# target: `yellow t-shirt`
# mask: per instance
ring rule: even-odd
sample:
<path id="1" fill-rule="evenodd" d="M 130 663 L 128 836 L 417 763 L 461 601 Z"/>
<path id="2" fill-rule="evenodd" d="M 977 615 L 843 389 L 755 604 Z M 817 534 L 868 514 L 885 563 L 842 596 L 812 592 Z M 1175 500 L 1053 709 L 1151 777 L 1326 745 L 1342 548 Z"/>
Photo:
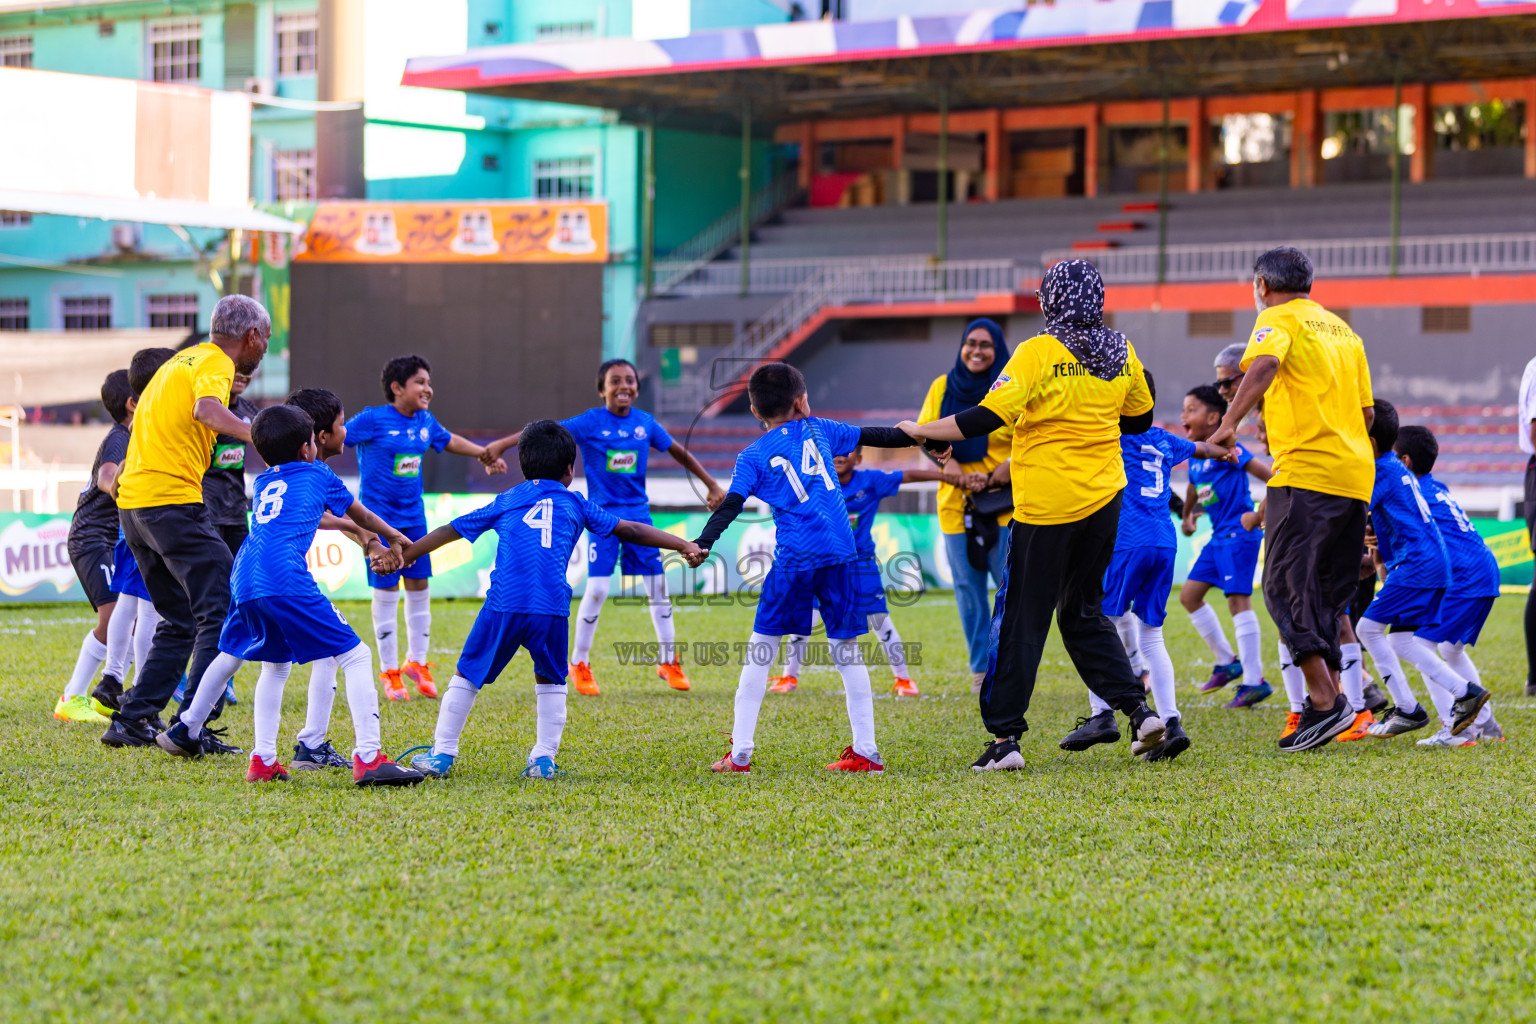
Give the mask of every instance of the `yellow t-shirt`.
<path id="1" fill-rule="evenodd" d="M 1121 415 L 1144 415 L 1154 404 L 1133 346 L 1121 374 L 1108 382 L 1094 377 L 1055 337 L 1039 334 L 1018 347 L 981 405 L 995 412 L 1013 427 L 1012 476 L 1016 520 L 1027 524 L 1046 525 L 1075 522 L 1102 508 L 1125 487 L 1126 480 L 1119 443 Z"/>
<path id="2" fill-rule="evenodd" d="M 137 403 L 132 433 L 119 481 L 117 503 L 120 508 L 141 508 L 175 504 L 202 503 L 202 475 L 208 469 L 215 432 L 193 419 L 194 408 L 199 399 L 210 396 L 227 405 L 235 368 L 231 358 L 212 343 L 204 343 L 176 354 L 157 371 Z"/>
<path id="3" fill-rule="evenodd" d="M 938 489 L 938 512 L 941 532 L 945 534 L 960 534 L 965 532 L 964 519 L 964 506 L 968 490 L 940 481 Z M 956 464 L 963 473 L 982 472 L 989 473 L 1009 457 L 1013 429 L 1006 424 L 990 434 L 985 457 L 980 461 Z M 942 375 L 934 380 L 927 393 L 916 421 L 925 424 L 940 419 L 942 405 L 946 392 L 947 375 Z M 999 525 L 1006 525 L 1012 518 L 1011 513 L 1003 513 L 998 518 Z"/>
<path id="4" fill-rule="evenodd" d="M 1374 483 L 1373 452 L 1361 410 L 1374 402 L 1368 364 L 1361 340 L 1345 322 L 1310 299 L 1296 299 L 1260 312 L 1240 366 L 1245 372 L 1258 356 L 1270 355 L 1280 359 L 1280 368 L 1264 399 L 1264 417 L 1275 466 L 1269 486 L 1288 486 L 1369 501 Z"/>

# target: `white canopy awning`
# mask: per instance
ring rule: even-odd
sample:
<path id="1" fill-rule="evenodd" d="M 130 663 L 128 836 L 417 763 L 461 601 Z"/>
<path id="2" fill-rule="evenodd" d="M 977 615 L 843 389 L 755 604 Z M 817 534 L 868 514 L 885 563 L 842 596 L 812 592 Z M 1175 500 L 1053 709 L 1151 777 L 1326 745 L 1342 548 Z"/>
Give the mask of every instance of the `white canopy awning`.
<path id="1" fill-rule="evenodd" d="M 68 332 L 58 331 L 0 331 L 0 406 L 15 405 L 26 408 L 87 402 L 98 397 L 105 376 L 114 369 L 126 369 L 134 352 L 147 347 L 175 347 L 189 334 L 185 328 L 172 330 L 136 329 Z"/>
<path id="2" fill-rule="evenodd" d="M 225 207 L 197 201 L 131 197 L 109 197 L 78 194 L 52 193 L 0 188 L 0 209 L 128 222 L 172 224 L 184 227 L 201 227 L 298 234 L 305 230 L 302 224 L 248 207 Z"/>

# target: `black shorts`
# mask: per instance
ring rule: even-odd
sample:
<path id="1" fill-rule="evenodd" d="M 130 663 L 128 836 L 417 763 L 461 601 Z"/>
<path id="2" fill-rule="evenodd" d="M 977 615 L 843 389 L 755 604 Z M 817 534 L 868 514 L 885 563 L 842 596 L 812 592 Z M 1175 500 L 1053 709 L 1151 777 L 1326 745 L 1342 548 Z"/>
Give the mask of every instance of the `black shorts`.
<path id="1" fill-rule="evenodd" d="M 1338 642 L 1339 621 L 1357 593 L 1366 522 L 1366 503 L 1361 500 L 1298 488 L 1270 486 L 1267 491 L 1265 563 L 1263 585 L 1266 606 L 1296 663 L 1320 653 L 1334 670 L 1340 670 L 1341 658 Z"/>
<path id="2" fill-rule="evenodd" d="M 72 565 L 84 591 L 94 610 L 117 600 L 118 594 L 111 589 L 114 564 L 114 545 L 77 547 L 70 545 L 69 552 Z"/>

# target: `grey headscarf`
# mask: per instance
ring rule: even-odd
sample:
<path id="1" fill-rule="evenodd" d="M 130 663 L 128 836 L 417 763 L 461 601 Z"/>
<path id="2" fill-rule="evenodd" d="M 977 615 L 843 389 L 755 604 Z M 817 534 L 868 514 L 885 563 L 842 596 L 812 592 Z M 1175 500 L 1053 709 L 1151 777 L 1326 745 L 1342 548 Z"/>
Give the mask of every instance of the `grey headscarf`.
<path id="1" fill-rule="evenodd" d="M 1072 353 L 1094 377 L 1108 382 L 1120 374 L 1129 356 L 1126 337 L 1103 324 L 1104 286 L 1097 267 L 1085 259 L 1070 259 L 1055 264 L 1045 274 L 1038 293 L 1042 311 L 1046 320 L 1046 331 Z"/>

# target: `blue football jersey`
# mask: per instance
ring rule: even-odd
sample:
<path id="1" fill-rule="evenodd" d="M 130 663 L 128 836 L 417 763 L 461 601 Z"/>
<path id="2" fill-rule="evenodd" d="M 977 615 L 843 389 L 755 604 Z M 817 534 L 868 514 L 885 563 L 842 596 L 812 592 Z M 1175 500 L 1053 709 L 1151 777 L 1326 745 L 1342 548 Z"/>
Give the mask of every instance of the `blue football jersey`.
<path id="1" fill-rule="evenodd" d="M 1452 578 L 1449 594 L 1463 598 L 1496 597 L 1500 595 L 1500 571 L 1496 558 L 1457 502 L 1451 497 L 1447 487 L 1429 474 L 1418 478 L 1419 488 L 1427 502 L 1450 559 Z"/>
<path id="2" fill-rule="evenodd" d="M 306 556 L 325 510 L 342 517 L 355 500 L 341 479 L 323 462 L 293 462 L 274 466 L 261 473 L 254 482 L 250 533 L 236 557 L 231 575 L 231 594 L 234 605 L 267 597 L 289 597 L 318 587 L 308 569 Z"/>
<path id="3" fill-rule="evenodd" d="M 1440 531 L 1435 525 L 1432 512 L 1420 489 L 1418 481 L 1394 453 L 1389 452 L 1377 458 L 1370 511 L 1380 554 L 1387 567 L 1389 581 L 1397 586 L 1427 589 L 1447 589 L 1451 583 L 1450 561 Z"/>
<path id="4" fill-rule="evenodd" d="M 357 448 L 361 499 L 368 508 L 396 528 L 426 524 L 421 472 L 423 456 L 430 450 L 443 451 L 452 435 L 425 409 L 407 418 L 390 405 L 367 407 L 346 422 L 345 446 Z"/>
<path id="5" fill-rule="evenodd" d="M 674 441 L 663 427 L 648 413 L 636 409 L 622 417 L 615 415 L 602 405 L 561 422 L 574 436 L 580 449 L 589 499 L 603 506 L 626 506 L 647 505 L 646 476 L 649 449 L 666 452 Z"/>
<path id="6" fill-rule="evenodd" d="M 813 417 L 790 421 L 766 432 L 740 453 L 736 461 L 729 491 L 745 498 L 756 496 L 772 507 L 776 530 L 775 565 L 788 570 L 809 569 L 852 562 L 857 555 L 846 504 L 832 468 L 832 458 L 852 452 L 859 444 L 859 429 L 840 422 Z"/>
<path id="7" fill-rule="evenodd" d="M 1254 456 L 1240 444 L 1237 448 L 1238 463 L 1209 459 L 1192 459 L 1188 469 L 1190 483 L 1196 488 L 1197 498 L 1210 520 L 1212 531 L 1218 533 L 1242 529 L 1241 516 L 1254 509 L 1246 467 Z"/>
<path id="8" fill-rule="evenodd" d="M 1121 436 L 1120 443 L 1127 481 L 1122 500 L 1115 550 L 1143 547 L 1176 548 L 1177 544 L 1169 506 L 1171 493 L 1170 474 L 1173 467 L 1191 458 L 1196 452 L 1195 444 L 1155 426 L 1145 433 Z"/>
<path id="9" fill-rule="evenodd" d="M 860 557 L 875 555 L 875 546 L 872 536 L 872 526 L 882 500 L 897 493 L 901 485 L 903 474 L 899 471 L 882 471 L 871 469 L 856 469 L 846 484 L 841 484 L 849 521 L 854 536 L 856 552 Z"/>
<path id="10" fill-rule="evenodd" d="M 601 538 L 610 535 L 621 519 L 554 480 L 532 479 L 499 494 L 491 503 L 454 519 L 451 525 L 463 537 L 471 542 L 492 529 L 499 536 L 497 552 L 484 607 L 493 612 L 569 616 L 572 588 L 565 577 L 570 557 L 584 528 Z"/>

